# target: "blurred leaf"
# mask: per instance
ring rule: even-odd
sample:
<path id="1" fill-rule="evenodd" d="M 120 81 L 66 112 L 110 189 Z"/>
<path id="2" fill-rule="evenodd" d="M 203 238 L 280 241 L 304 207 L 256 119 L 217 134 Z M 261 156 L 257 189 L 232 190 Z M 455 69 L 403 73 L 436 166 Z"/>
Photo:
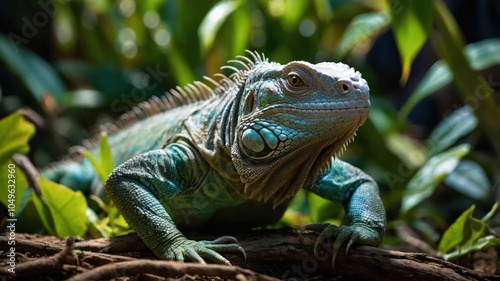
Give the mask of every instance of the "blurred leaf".
<path id="1" fill-rule="evenodd" d="M 472 43 L 464 47 L 464 53 L 470 64 L 473 70 L 482 70 L 490 67 L 496 65 L 500 64 L 500 38 L 490 38 L 492 39 L 487 39 L 477 42 Z"/>
<path id="2" fill-rule="evenodd" d="M 486 223 L 491 219 L 492 219 L 494 215 L 495 215 L 498 208 L 500 204 L 500 202 L 496 202 L 493 206 L 491 210 L 481 219 L 481 221 Z"/>
<path id="3" fill-rule="evenodd" d="M 233 12 L 233 16 L 231 19 L 231 34 L 230 38 L 231 42 L 231 57 L 235 57 L 242 54 L 247 46 L 249 40 L 251 36 L 250 32 L 252 28 L 252 21 L 251 16 L 248 9 L 243 6 Z"/>
<path id="4" fill-rule="evenodd" d="M 456 169 L 450 174 L 445 178 L 444 182 L 449 186 L 459 192 L 474 199 L 479 200 L 484 200 L 489 197 L 491 192 L 490 188 L 490 184 L 487 176 L 485 172 L 481 166 L 474 161 L 466 160 L 462 160 Z"/>
<path id="5" fill-rule="evenodd" d="M 169 63 L 170 67 L 174 72 L 174 75 L 176 78 L 179 86 L 184 86 L 195 81 L 195 76 L 183 55 L 180 53 L 172 43 L 167 49 L 167 62 Z"/>
<path id="6" fill-rule="evenodd" d="M 357 46 L 364 46 L 364 49 L 368 50 L 367 42 L 371 41 L 390 25 L 392 19 L 385 13 L 365 13 L 357 16 L 351 21 L 345 30 L 337 48 L 337 54 L 341 57 L 345 57 L 348 53 L 352 53 L 356 51 Z"/>
<path id="7" fill-rule="evenodd" d="M 452 112 L 452 113 L 438 124 L 431 133 L 427 141 L 428 157 L 435 155 L 443 151 L 455 143 L 461 138 L 472 132 L 478 125 L 477 119 L 473 112 L 472 108 L 469 106 L 464 106 Z"/>
<path id="8" fill-rule="evenodd" d="M 232 13 L 241 5 L 242 1 L 238 0 L 224 0 L 226 1 L 221 1 L 214 5 L 212 9 L 208 12 L 200 25 L 198 31 L 198 35 L 200 39 L 200 45 L 202 54 L 204 54 L 212 47 L 216 37 L 220 29 L 223 24 Z"/>
<path id="9" fill-rule="evenodd" d="M 297 0 L 284 0 L 284 12 L 281 18 L 281 22 L 285 30 L 291 31 L 296 29 L 299 24 L 304 18 L 305 13 L 309 7 L 308 3 L 310 3 L 309 1 Z"/>
<path id="10" fill-rule="evenodd" d="M 310 210 L 310 214 L 312 222 L 322 222 L 339 223 L 339 219 L 343 217 L 344 214 L 343 207 L 339 202 L 333 202 L 311 192 L 308 192 L 308 203 Z"/>
<path id="11" fill-rule="evenodd" d="M 23 118 L 21 114 L 17 113 L 13 113 L 2 119 L 0 119 L 0 164 L 6 163 L 10 159 L 13 154 L 17 153 L 26 154 L 30 148 L 27 142 L 31 139 L 35 132 L 35 128 L 33 124 L 27 121 Z"/>
<path id="12" fill-rule="evenodd" d="M 40 102 L 43 94 L 48 93 L 54 96 L 55 99 L 59 101 L 66 90 L 64 85 L 60 78 L 53 68 L 44 60 L 36 54 L 21 46 L 17 43 L 15 38 L 6 38 L 4 35 L 0 34 L 0 59 L 4 61 L 7 66 L 22 80 L 35 99 Z"/>
<path id="13" fill-rule="evenodd" d="M 100 146 L 100 154 L 99 161 L 95 158 L 93 154 L 88 150 L 84 150 L 84 155 L 89 162 L 90 162 L 94 169 L 97 173 L 102 183 L 105 183 L 108 176 L 114 168 L 113 159 L 110 146 L 107 137 L 106 133 L 101 133 Z"/>
<path id="14" fill-rule="evenodd" d="M 446 260 L 452 260 L 457 258 L 463 256 L 467 255 L 473 252 L 481 251 L 488 248 L 500 246 L 500 238 L 494 235 L 487 235 L 489 236 L 482 237 L 477 240 L 471 244 L 467 246 L 462 247 L 456 250 L 444 255 L 443 258 Z"/>
<path id="15" fill-rule="evenodd" d="M 422 79 L 408 100 L 401 109 L 399 116 L 400 121 L 404 120 L 416 104 L 433 93 L 449 84 L 453 81 L 453 75 L 448 66 L 442 59 L 433 64 Z M 465 55 L 472 68 L 477 71 L 480 71 L 488 68 L 494 65 L 500 64 L 500 39 L 498 38 L 484 40 L 467 45 L 464 49 Z"/>
<path id="16" fill-rule="evenodd" d="M 107 135 L 105 132 L 101 132 L 100 149 L 100 161 L 103 172 L 104 173 L 106 177 L 103 182 L 104 183 L 108 175 L 111 173 L 115 166 L 114 165 L 113 157 L 112 153 L 111 148 L 108 141 Z"/>
<path id="17" fill-rule="evenodd" d="M 486 222 L 477 219 L 472 216 L 475 206 L 473 205 L 463 213 L 445 232 L 438 246 L 438 250 L 444 253 L 449 253 L 445 255 L 445 259 L 453 259 L 467 254 L 471 252 L 481 250 L 491 246 L 500 245 L 500 238 L 490 234 L 492 233 Z M 498 203 L 493 206 L 493 210 L 497 207 Z"/>
<path id="18" fill-rule="evenodd" d="M 46 201 L 45 205 L 38 199 L 33 200 L 35 206 L 42 220 L 44 227 L 48 230 L 51 235 L 56 235 L 61 238 L 72 235 L 83 236 L 88 228 L 86 224 L 87 218 L 86 212 L 87 204 L 85 197 L 81 192 L 72 190 L 65 186 L 55 183 L 40 176 L 40 187 Z"/>
<path id="19" fill-rule="evenodd" d="M 500 121 L 500 109 L 494 96 L 493 91 L 484 78 L 472 69 L 464 54 L 464 41 L 457 23 L 443 1 L 439 0 L 431 1 L 432 10 L 434 17 L 434 21 L 437 29 L 433 31 L 430 40 L 440 58 L 444 59 L 450 67 L 454 78 L 454 83 L 465 102 L 470 103 L 473 108 L 483 132 L 496 155 L 500 156 Z"/>
<path id="20" fill-rule="evenodd" d="M 462 144 L 439 154 L 433 157 L 426 162 L 409 181 L 403 194 L 401 212 L 404 214 L 427 198 L 431 196 L 435 189 L 441 181 L 457 167 L 461 158 L 469 152 L 470 148 L 469 144 Z"/>
<path id="21" fill-rule="evenodd" d="M 106 104 L 104 99 L 105 95 L 100 92 L 94 90 L 86 89 L 79 89 L 81 90 L 76 90 L 69 92 L 69 94 L 64 97 L 61 104 L 62 109 L 69 108 L 98 108 L 102 107 Z"/>
<path id="22" fill-rule="evenodd" d="M 393 30 L 397 46 L 400 54 L 402 66 L 402 75 L 400 81 L 403 85 L 407 80 L 410 73 L 412 63 L 415 57 L 427 39 L 428 33 L 431 27 L 432 19 L 431 0 L 422 0 L 418 1 L 406 0 L 400 0 L 397 5 L 392 5 L 389 3 L 391 10 L 393 26 Z"/>
<path id="23" fill-rule="evenodd" d="M 151 91 L 149 85 L 146 84 L 149 78 L 158 79 L 152 82 L 158 85 L 167 79 L 167 73 L 163 73 L 158 64 L 152 67 L 146 67 L 146 74 L 139 71 L 124 69 L 107 65 L 96 65 L 81 61 L 71 60 L 65 60 L 57 64 L 57 69 L 68 79 L 81 79 L 92 89 L 84 89 L 72 91 L 72 95 L 65 95 L 61 104 L 64 107 L 101 107 L 108 102 L 112 102 L 112 110 L 126 111 L 136 104 L 148 98 L 147 94 L 151 95 L 165 91 L 160 87 L 153 88 L 158 92 Z M 136 89 L 140 87 L 146 87 L 149 91 L 143 91 Z M 134 83 L 134 77 L 139 77 L 140 83 Z"/>

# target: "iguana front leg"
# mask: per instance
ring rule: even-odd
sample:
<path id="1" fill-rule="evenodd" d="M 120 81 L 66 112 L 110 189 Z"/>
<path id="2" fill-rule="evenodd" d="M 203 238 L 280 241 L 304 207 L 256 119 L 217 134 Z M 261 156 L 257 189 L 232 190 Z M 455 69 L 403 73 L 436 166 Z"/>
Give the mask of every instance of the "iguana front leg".
<path id="1" fill-rule="evenodd" d="M 326 199 L 340 202 L 343 204 L 350 222 L 350 226 L 338 226 L 327 223 L 315 223 L 304 226 L 303 230 L 313 230 L 321 233 L 314 246 L 314 253 L 318 256 L 318 248 L 322 241 L 330 237 L 336 237 L 333 247 L 332 256 L 332 266 L 334 264 L 337 254 L 343 244 L 347 241 L 346 250 L 346 254 L 351 245 L 355 242 L 366 245 L 377 246 L 382 242 L 382 237 L 385 231 L 386 216 L 384 207 L 379 195 L 378 187 L 374 180 L 359 169 L 339 160 L 333 160 L 330 169 L 324 173 L 319 175 L 313 186 L 308 189 Z"/>
<path id="2" fill-rule="evenodd" d="M 230 262 L 217 252 L 239 251 L 245 253 L 234 237 L 225 236 L 213 241 L 195 241 L 187 239 L 177 228 L 170 216 L 159 201 L 175 197 L 193 186 L 203 170 L 203 164 L 187 144 L 170 144 L 164 149 L 150 151 L 132 158 L 116 168 L 107 179 L 105 187 L 107 192 L 128 223 L 138 234 L 149 248 L 154 252 L 157 257 L 162 259 L 184 261 L 185 257 L 192 261 L 203 263 L 205 258 L 217 263 L 230 264 Z"/>

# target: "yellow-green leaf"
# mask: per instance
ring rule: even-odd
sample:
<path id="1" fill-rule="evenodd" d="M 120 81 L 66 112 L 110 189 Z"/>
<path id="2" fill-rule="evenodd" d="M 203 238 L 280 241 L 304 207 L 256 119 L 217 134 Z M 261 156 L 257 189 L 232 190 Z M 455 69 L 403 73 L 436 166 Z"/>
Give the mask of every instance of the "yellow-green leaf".
<path id="1" fill-rule="evenodd" d="M 14 113 L 0 120 L 0 164 L 5 163 L 10 159 L 13 154 L 18 153 L 25 154 L 29 151 L 29 147 L 28 142 L 35 133 L 35 128 L 33 124 L 27 121 L 23 118 L 21 114 L 17 113 Z"/>
<path id="2" fill-rule="evenodd" d="M 100 161 L 103 172 L 106 177 L 109 175 L 114 168 L 114 164 L 112 152 L 107 138 L 107 134 L 103 132 L 101 133 L 100 148 Z"/>

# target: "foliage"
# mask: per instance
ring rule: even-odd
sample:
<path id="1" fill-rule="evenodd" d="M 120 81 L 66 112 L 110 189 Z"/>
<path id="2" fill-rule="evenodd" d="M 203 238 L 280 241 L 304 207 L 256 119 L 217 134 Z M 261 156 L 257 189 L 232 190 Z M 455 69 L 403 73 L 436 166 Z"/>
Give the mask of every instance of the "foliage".
<path id="1" fill-rule="evenodd" d="M 444 258 L 448 260 L 490 247 L 500 245 L 500 238 L 497 237 L 487 224 L 488 221 L 496 211 L 499 203 L 497 202 L 486 216 L 482 220 L 477 219 L 472 216 L 475 206 L 473 205 L 462 214 L 444 233 L 438 248 L 441 252 L 445 253 Z"/>
<path id="2" fill-rule="evenodd" d="M 44 197 L 44 203 L 30 190 L 28 190 L 28 183 L 25 176 L 19 168 L 15 166 L 10 158 L 14 153 L 27 153 L 29 148 L 28 141 L 34 133 L 34 126 L 23 118 L 18 112 L 0 120 L 0 130 L 5 138 L 2 140 L 3 144 L 0 149 L 1 160 L 0 167 L 12 167 L 13 172 L 12 185 L 15 191 L 14 196 L 15 207 L 9 209 L 9 217 L 18 219 L 21 221 L 30 221 L 30 224 L 19 224 L 21 229 L 25 228 L 32 231 L 38 231 L 37 227 L 43 227 L 48 233 L 62 237 L 70 235 L 84 235 L 87 229 L 85 211 L 87 207 L 87 203 L 85 197 L 81 192 L 72 190 L 67 187 L 58 184 L 41 177 L 39 178 L 40 188 Z M 6 208 L 11 203 L 7 200 L 7 191 L 11 189 L 0 188 L 1 202 Z M 4 183 L 8 182 L 8 173 L 0 173 L 0 179 Z M 29 212 L 30 207 L 34 207 L 36 212 Z M 5 220 L 0 221 L 3 227 L 6 224 Z"/>
<path id="3" fill-rule="evenodd" d="M 53 16 L 54 48 L 56 60 L 48 62 L 25 46 L 26 35 L 12 33 L 0 34 L 0 59 L 23 86 L 20 93 L 5 98 L 5 104 L 22 104 L 35 109 L 44 116 L 52 133 L 46 135 L 47 143 L 34 142 L 34 161 L 41 166 L 65 152 L 56 148 L 78 144 L 85 138 L 90 125 L 114 118 L 136 104 L 154 95 L 158 95 L 177 85 L 184 85 L 200 77 L 218 72 L 221 64 L 248 49 L 261 51 L 272 60 L 283 63 L 293 60 L 321 61 L 342 60 L 361 70 L 370 84 L 372 96 L 372 108 L 368 121 L 361 127 L 358 137 L 343 158 L 361 167 L 377 180 L 389 217 L 389 229 L 386 241 L 398 241 L 392 234 L 391 227 L 401 221 L 411 224 L 433 246 L 453 257 L 497 243 L 485 223 L 472 217 L 473 203 L 484 212 L 492 205 L 493 181 L 500 168 L 500 107 L 491 90 L 494 82 L 485 80 L 478 72 L 500 63 L 499 38 L 488 39 L 466 45 L 455 21 L 441 0 L 411 1 L 369 0 L 353 1 L 240 0 L 210 1 L 179 0 L 169 1 L 154 0 L 140 1 L 122 0 L 117 2 L 99 1 L 71 1 L 58 4 Z M 43 191 L 49 201 L 45 206 L 33 194 L 25 195 L 24 207 L 16 200 L 16 209 L 27 209 L 25 220 L 34 221 L 33 227 L 43 227 L 50 233 L 61 235 L 72 234 L 107 237 L 128 232 L 127 225 L 112 203 L 96 198 L 92 200 L 104 211 L 98 214 L 86 207 L 81 195 L 59 185 L 42 180 Z M 416 84 L 409 98 L 400 110 L 383 95 L 377 82 L 376 75 L 364 59 L 377 39 L 392 30 L 401 62 L 401 86 L 411 77 L 412 64 L 426 42 L 430 42 L 439 59 Z M 455 86 L 465 106 L 450 109 L 424 141 L 409 137 L 407 116 L 420 103 L 452 82 Z M 299 226 L 312 220 L 340 223 L 344 216 L 340 206 L 301 191 L 284 217 L 283 223 Z M 4 168 L 13 153 L 28 153 L 27 141 L 33 136 L 33 127 L 15 113 L 0 123 L 0 163 Z M 113 167 L 109 146 L 104 135 L 101 139 L 99 157 L 86 153 L 103 182 Z M 16 172 L 17 185 L 16 198 L 21 198 L 28 186 L 23 174 Z M 483 230 L 471 239 L 453 240 L 477 225 Z M 57 216 L 56 212 L 85 218 L 85 226 Z M 468 209 L 444 232 L 454 215 Z M 7 207 L 5 190 L 0 188 L 1 203 Z M 65 200 L 47 190 L 51 187 L 60 191 Z M 72 205 L 76 208 L 71 212 L 64 208 Z M 441 201 L 443 192 L 447 202 Z M 2 172 L 0 180 L 6 182 Z"/>

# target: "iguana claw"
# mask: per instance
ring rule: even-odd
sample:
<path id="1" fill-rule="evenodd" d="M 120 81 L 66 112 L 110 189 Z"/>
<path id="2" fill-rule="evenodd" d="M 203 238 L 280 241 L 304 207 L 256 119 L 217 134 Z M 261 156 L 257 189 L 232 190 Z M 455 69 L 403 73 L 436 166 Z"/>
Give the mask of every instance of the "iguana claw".
<path id="1" fill-rule="evenodd" d="M 361 224 L 356 224 L 349 226 L 344 225 L 338 226 L 327 223 L 314 223 L 304 226 L 300 231 L 309 230 L 320 232 L 313 249 L 315 256 L 319 256 L 318 250 L 321 243 L 328 238 L 336 236 L 332 250 L 332 267 L 334 267 L 336 258 L 341 246 L 347 241 L 346 250 L 346 256 L 351 245 L 355 242 L 365 245 L 378 246 L 382 240 L 381 236 L 377 230 Z"/>
<path id="2" fill-rule="evenodd" d="M 173 242 L 168 244 L 164 247 L 160 247 L 155 250 L 158 257 L 168 260 L 176 260 L 183 263 L 186 258 L 193 262 L 202 263 L 206 263 L 205 258 L 215 263 L 230 265 L 232 264 L 218 252 L 232 252 L 237 251 L 243 254 L 245 261 L 246 259 L 246 254 L 243 248 L 238 243 L 237 239 L 231 236 L 223 236 L 211 241 L 196 241 L 187 239 L 184 237 L 179 237 Z"/>

